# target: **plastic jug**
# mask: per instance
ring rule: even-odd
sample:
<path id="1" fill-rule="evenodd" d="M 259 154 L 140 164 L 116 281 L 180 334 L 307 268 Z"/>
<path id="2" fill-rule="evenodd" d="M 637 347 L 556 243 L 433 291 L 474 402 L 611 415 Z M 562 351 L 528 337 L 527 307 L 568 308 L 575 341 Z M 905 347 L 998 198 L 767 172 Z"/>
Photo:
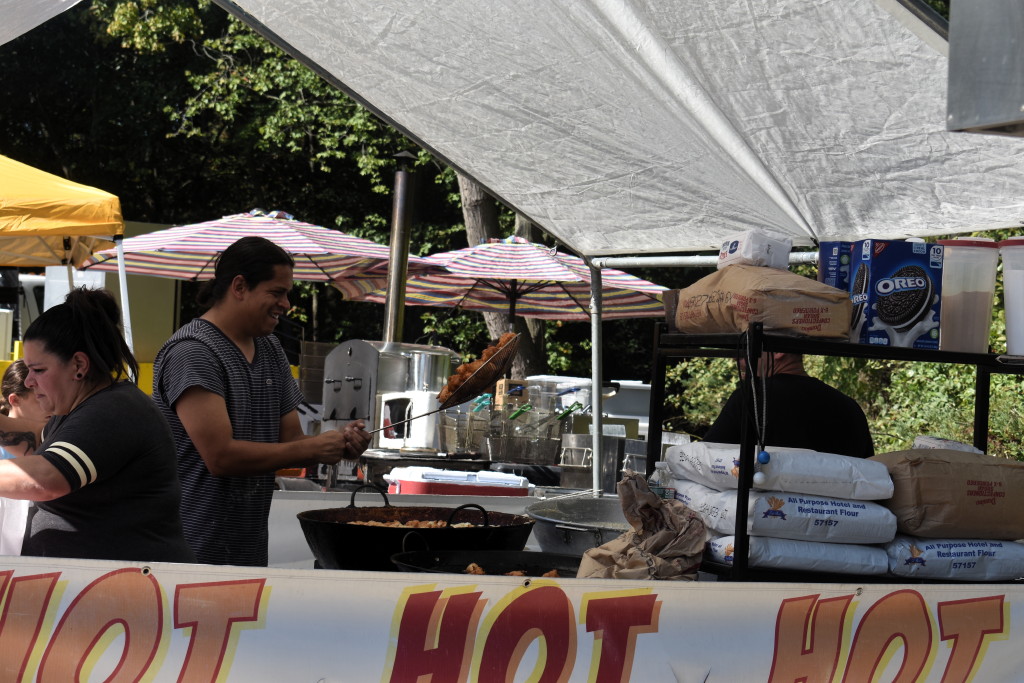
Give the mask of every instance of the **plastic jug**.
<path id="1" fill-rule="evenodd" d="M 943 264 L 939 350 L 975 353 L 984 353 L 988 351 L 996 274 L 999 257 L 999 243 L 987 238 L 959 238 L 951 240 L 939 240 L 945 249 Z"/>
<path id="2" fill-rule="evenodd" d="M 1024 355 L 1024 236 L 1000 241 L 999 248 L 1003 263 L 1004 306 L 1006 318 L 1007 355 Z"/>

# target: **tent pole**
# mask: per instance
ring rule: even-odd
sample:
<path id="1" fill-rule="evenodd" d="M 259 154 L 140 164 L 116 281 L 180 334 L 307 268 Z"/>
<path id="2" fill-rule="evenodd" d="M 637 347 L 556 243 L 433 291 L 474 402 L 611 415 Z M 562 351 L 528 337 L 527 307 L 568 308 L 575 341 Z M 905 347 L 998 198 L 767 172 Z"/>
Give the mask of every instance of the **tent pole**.
<path id="1" fill-rule="evenodd" d="M 663 256 L 605 257 L 596 257 L 591 260 L 591 265 L 600 268 L 660 267 L 715 267 L 720 259 L 717 255 Z M 817 263 L 818 257 L 818 251 L 807 251 L 803 252 L 791 252 L 789 258 L 789 264 L 806 263 Z"/>
<path id="2" fill-rule="evenodd" d="M 63 261 L 66 267 L 68 282 L 68 290 L 69 292 L 74 289 L 74 284 L 73 263 L 72 265 L 73 255 L 71 238 L 66 235 L 63 239 L 64 256 Z"/>
<path id="3" fill-rule="evenodd" d="M 590 305 L 592 336 L 592 385 L 591 389 L 592 419 L 592 485 L 595 497 L 599 497 L 602 491 L 601 478 L 601 462 L 604 458 L 603 447 L 603 406 L 602 391 L 603 383 L 602 360 L 602 325 L 601 321 L 602 309 L 602 270 L 591 264 L 591 298 Z"/>
<path id="4" fill-rule="evenodd" d="M 121 297 L 122 321 L 125 340 L 130 351 L 134 354 L 134 350 L 130 317 L 130 310 L 127 287 L 126 277 L 125 258 L 123 246 L 123 235 L 116 235 L 114 239 L 117 255 L 120 299 Z"/>

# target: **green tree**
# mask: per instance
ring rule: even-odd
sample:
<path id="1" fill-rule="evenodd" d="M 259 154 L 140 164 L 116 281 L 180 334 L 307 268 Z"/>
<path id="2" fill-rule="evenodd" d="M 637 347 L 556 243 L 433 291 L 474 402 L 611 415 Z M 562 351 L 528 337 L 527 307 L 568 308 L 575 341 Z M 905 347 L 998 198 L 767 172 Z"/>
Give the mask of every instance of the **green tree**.
<path id="1" fill-rule="evenodd" d="M 388 241 L 394 153 L 415 150 L 416 204 L 411 238 L 416 254 L 467 246 L 466 223 L 461 215 L 457 175 L 304 67 L 208 1 L 138 0 L 97 0 L 68 12 L 4 48 L 5 64 L 19 82 L 0 82 L 14 103 L 17 93 L 31 93 L 41 127 L 61 137 L 45 147 L 21 128 L 37 124 L 24 121 L 12 104 L 3 119 L 10 127 L 0 139 L 8 153 L 33 165 L 109 189 L 121 197 L 125 215 L 136 220 L 179 224 L 255 208 L 282 209 L 302 219 L 382 242 Z M 291 315 L 308 337 L 315 326 L 322 341 L 381 337 L 382 307 L 342 301 L 337 293 L 303 284 Z M 469 357 L 479 352 L 494 333 L 481 326 L 479 314 L 411 307 L 406 312 L 406 340 L 448 345 Z M 550 324 L 537 334 L 549 371 L 589 375 L 589 327 L 584 324 Z M 649 379 L 650 321 L 625 321 L 606 324 L 607 342 L 621 344 L 615 378 Z M 495 231 L 506 236 L 514 230 L 515 214 L 498 204 Z M 64 64 L 75 64 L 90 72 L 67 74 Z M 67 82 L 53 85 L 63 72 Z"/>

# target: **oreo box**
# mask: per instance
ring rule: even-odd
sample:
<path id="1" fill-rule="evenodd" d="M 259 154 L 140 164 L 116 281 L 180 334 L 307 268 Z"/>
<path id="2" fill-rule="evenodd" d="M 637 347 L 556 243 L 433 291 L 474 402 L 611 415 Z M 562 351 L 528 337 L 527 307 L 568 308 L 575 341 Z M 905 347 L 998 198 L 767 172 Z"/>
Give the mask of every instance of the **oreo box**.
<path id="1" fill-rule="evenodd" d="M 854 242 L 842 241 L 828 241 L 819 243 L 818 270 L 817 281 L 849 292 L 850 284 L 850 276 L 852 256 L 851 252 Z"/>
<path id="2" fill-rule="evenodd" d="M 849 341 L 857 343 L 928 349 L 938 349 L 943 253 L 943 245 L 921 242 L 874 240 L 855 241 L 851 252 L 850 295 L 853 308 Z"/>

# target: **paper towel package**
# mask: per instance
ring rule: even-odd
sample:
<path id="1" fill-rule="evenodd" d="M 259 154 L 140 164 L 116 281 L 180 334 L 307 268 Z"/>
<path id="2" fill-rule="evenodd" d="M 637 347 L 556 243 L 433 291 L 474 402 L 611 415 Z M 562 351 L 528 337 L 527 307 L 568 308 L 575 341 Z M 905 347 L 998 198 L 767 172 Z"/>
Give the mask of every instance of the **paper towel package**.
<path id="1" fill-rule="evenodd" d="M 887 573 L 888 563 L 885 551 L 875 546 L 840 544 L 829 544 L 806 541 L 771 538 L 751 537 L 749 541 L 748 566 L 758 568 L 792 570 L 859 575 L 883 575 Z M 722 536 L 709 541 L 706 552 L 713 560 L 723 564 L 732 565 L 735 536 Z"/>
<path id="2" fill-rule="evenodd" d="M 766 478 L 756 489 L 817 495 L 856 500 L 877 500 L 889 498 L 893 493 L 893 484 L 885 464 L 865 459 L 798 448 L 767 447 L 771 460 L 759 469 Z M 738 485 L 740 446 L 735 444 L 721 444 L 710 442 L 695 442 L 669 447 L 665 456 L 671 471 L 675 476 L 697 482 L 719 490 L 735 489 Z"/>
<path id="3" fill-rule="evenodd" d="M 1024 495 L 1024 463 L 987 455 L 947 449 L 918 449 L 878 454 L 870 459 L 886 465 L 894 484 L 893 497 L 883 503 L 896 514 L 899 533 L 928 538 L 965 538 L 1011 540 L 1024 538 L 1024 507 L 1020 503 Z"/>
<path id="4" fill-rule="evenodd" d="M 717 267 L 719 270 L 729 265 L 740 264 L 769 267 L 788 271 L 790 253 L 792 249 L 792 239 L 784 235 L 770 234 L 763 231 L 748 230 L 727 235 L 721 245 Z"/>
<path id="5" fill-rule="evenodd" d="M 749 535 L 833 543 L 868 544 L 889 542 L 896 535 L 896 519 L 890 511 L 877 503 L 780 492 L 751 491 L 748 506 L 747 531 Z M 720 534 L 734 533 L 736 528 L 737 492 L 733 490 L 720 492 L 697 483 L 677 478 L 671 484 L 676 490 L 676 498 L 700 515 L 708 528 Z"/>

